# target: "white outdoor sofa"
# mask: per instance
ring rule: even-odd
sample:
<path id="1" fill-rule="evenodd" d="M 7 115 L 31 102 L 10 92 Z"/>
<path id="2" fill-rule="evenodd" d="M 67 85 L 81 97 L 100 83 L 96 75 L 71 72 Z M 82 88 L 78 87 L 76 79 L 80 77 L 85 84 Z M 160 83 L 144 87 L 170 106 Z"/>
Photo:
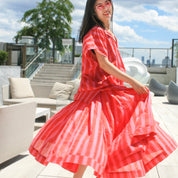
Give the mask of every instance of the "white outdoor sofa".
<path id="1" fill-rule="evenodd" d="M 33 138 L 34 127 L 35 117 L 36 107 L 36 103 L 32 102 L 28 102 L 26 103 L 16 104 L 8 106 L 0 106 L 0 164 L 16 156 L 25 151 L 27 151 Z"/>
<path id="2" fill-rule="evenodd" d="M 73 101 L 74 96 L 78 89 L 80 82 L 80 80 L 78 79 L 71 81 L 66 84 L 59 83 L 57 82 L 52 86 L 53 85 L 41 84 L 30 84 L 29 80 L 28 79 L 20 78 L 13 78 L 14 82 L 8 82 L 10 83 L 10 85 L 6 85 L 2 86 L 2 96 L 3 104 L 6 105 L 19 103 L 26 102 L 36 102 L 37 106 L 38 107 L 49 108 L 52 110 L 56 110 L 57 107 L 63 107 L 69 104 Z M 19 86 L 11 87 L 11 84 L 13 83 L 13 85 L 17 83 L 19 82 Z M 13 94 L 15 89 L 16 96 L 14 98 Z M 24 93 L 24 94 L 21 93 L 25 92 Z"/>
<path id="3" fill-rule="evenodd" d="M 27 102 L 32 102 L 30 101 L 36 102 L 37 106 L 40 107 L 49 108 L 53 110 L 56 109 L 56 105 L 57 103 L 56 99 L 53 99 L 49 98 L 49 94 L 51 89 L 52 89 L 52 86 L 44 85 L 32 85 L 32 87 L 35 97 L 21 98 L 13 98 L 11 97 L 10 86 L 8 85 L 4 85 L 3 87 L 2 85 L 2 90 L 3 104 L 6 105 L 14 104 L 18 103 Z M 60 105 L 66 105 L 70 103 L 72 101 L 68 100 L 59 100 L 58 103 Z"/>

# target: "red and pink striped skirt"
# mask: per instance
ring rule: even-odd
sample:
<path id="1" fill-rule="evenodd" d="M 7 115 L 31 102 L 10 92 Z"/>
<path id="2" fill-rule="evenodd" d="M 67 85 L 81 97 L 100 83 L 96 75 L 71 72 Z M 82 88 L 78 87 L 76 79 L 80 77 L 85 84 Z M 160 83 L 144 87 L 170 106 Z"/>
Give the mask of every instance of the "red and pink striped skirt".
<path id="1" fill-rule="evenodd" d="M 151 108 L 151 99 L 149 94 L 139 95 L 132 89 L 118 89 L 109 88 L 96 91 L 80 92 L 76 94 L 74 102 L 67 106 L 51 118 L 42 128 L 34 139 L 29 149 L 30 152 L 41 164 L 46 165 L 50 162 L 55 163 L 72 172 L 77 172 L 79 164 L 91 166 L 95 170 L 94 174 L 99 178 L 131 178 L 142 177 L 152 168 L 165 158 L 176 149 L 177 146 L 173 139 L 160 128 L 158 123 L 154 120 Z"/>

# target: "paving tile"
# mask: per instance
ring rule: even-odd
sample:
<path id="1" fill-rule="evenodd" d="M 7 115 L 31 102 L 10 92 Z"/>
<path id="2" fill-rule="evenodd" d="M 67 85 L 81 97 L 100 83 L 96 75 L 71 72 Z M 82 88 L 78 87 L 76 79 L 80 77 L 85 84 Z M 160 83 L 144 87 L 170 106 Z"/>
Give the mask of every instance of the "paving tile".
<path id="1" fill-rule="evenodd" d="M 145 177 L 141 177 L 144 178 L 159 178 L 157 170 L 157 168 L 155 167 L 149 171 L 146 175 Z"/>
<path id="2" fill-rule="evenodd" d="M 39 163 L 31 156 L 27 153 L 26 153 L 27 155 L 23 157 L 23 158 L 11 163 L 12 164 L 6 165 L 8 166 L 3 166 L 3 169 L 1 169 L 0 174 L 0 178 L 36 178 L 44 168 L 44 166 Z"/>
<path id="3" fill-rule="evenodd" d="M 174 135 L 174 138 L 178 145 L 178 135 Z"/>
<path id="4" fill-rule="evenodd" d="M 71 177 L 65 177 L 61 176 L 63 177 L 59 176 L 39 176 L 35 178 L 73 178 Z"/>
<path id="5" fill-rule="evenodd" d="M 33 139 L 35 137 L 40 130 L 39 128 L 37 129 L 33 132 Z"/>
<path id="6" fill-rule="evenodd" d="M 92 174 L 94 174 L 94 170 L 90 167 L 88 166 L 83 176 L 83 178 L 95 178 L 97 177 Z"/>
<path id="7" fill-rule="evenodd" d="M 178 166 L 165 166 L 161 165 L 159 166 L 158 167 L 159 177 L 162 178 L 178 178 Z"/>
<path id="8" fill-rule="evenodd" d="M 175 150 L 175 151 L 164 160 L 160 163 L 159 164 L 159 165 L 170 166 L 177 166 L 178 169 L 178 149 Z"/>
<path id="9" fill-rule="evenodd" d="M 153 103 L 152 107 L 153 109 L 153 111 L 156 121 L 157 119 L 159 123 L 160 121 L 160 126 L 171 136 L 178 135 L 178 131 L 177 127 L 178 123 L 178 105 L 173 105 L 168 103 L 167 101 L 165 102 L 165 100 L 166 97 L 162 98 L 160 99 L 162 99 L 162 103 L 157 102 Z M 167 104 L 163 104 L 165 103 L 166 103 Z M 163 101 L 164 98 L 164 102 Z"/>
<path id="10" fill-rule="evenodd" d="M 162 119 L 164 123 L 169 131 L 176 135 L 178 135 L 178 128 L 177 130 L 178 122 L 178 117 L 176 118 L 174 114 L 169 112 L 169 114 L 163 113 L 162 114 Z"/>
<path id="11" fill-rule="evenodd" d="M 44 170 L 40 173 L 40 176 L 59 176 L 68 177 L 72 177 L 73 175 L 72 173 L 64 169 L 58 165 L 56 164 L 49 163 L 48 166 L 46 166 Z"/>
<path id="12" fill-rule="evenodd" d="M 59 166 L 60 165 L 50 163 L 40 174 L 39 176 L 45 176 L 52 177 L 50 176 L 61 177 L 67 177 L 72 178 L 73 175 L 74 174 L 66 170 Z M 93 175 L 94 171 L 91 167 L 88 166 L 83 176 L 83 178 L 94 178 L 97 177 Z"/>

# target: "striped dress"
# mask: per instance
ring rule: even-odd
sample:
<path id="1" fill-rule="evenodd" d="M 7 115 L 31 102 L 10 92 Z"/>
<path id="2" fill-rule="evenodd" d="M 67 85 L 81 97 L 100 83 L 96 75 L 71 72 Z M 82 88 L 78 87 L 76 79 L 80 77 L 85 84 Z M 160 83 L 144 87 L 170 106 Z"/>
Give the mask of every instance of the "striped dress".
<path id="1" fill-rule="evenodd" d="M 117 41 L 110 33 L 100 27 L 94 26 L 85 36 L 83 42 L 82 68 L 81 83 L 73 102 L 54 115 L 41 129 L 33 140 L 29 149 L 30 152 L 41 164 L 46 165 L 50 162 L 55 163 L 72 172 L 77 172 L 79 164 L 91 166 L 95 170 L 94 174 L 99 178 L 131 178 L 142 177 L 151 169 L 175 150 L 177 146 L 173 139 L 168 135 L 159 127 L 159 123 L 154 120 L 151 108 L 151 103 L 150 94 L 138 95 L 132 88 L 128 88 L 124 86 L 123 82 L 110 75 L 100 68 L 95 55 L 92 51 L 93 49 L 105 56 L 116 66 L 122 71 L 126 71 L 125 70 L 118 48 Z"/>

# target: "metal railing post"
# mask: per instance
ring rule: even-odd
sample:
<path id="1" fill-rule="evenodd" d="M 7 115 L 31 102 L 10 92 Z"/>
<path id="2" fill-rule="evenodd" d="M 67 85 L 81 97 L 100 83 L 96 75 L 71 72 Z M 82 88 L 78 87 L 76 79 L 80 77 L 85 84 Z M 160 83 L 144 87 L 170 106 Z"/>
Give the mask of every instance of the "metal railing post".
<path id="1" fill-rule="evenodd" d="M 171 67 L 173 67 L 174 63 L 173 65 L 174 53 L 174 39 L 172 39 L 172 56 L 171 63 Z"/>

